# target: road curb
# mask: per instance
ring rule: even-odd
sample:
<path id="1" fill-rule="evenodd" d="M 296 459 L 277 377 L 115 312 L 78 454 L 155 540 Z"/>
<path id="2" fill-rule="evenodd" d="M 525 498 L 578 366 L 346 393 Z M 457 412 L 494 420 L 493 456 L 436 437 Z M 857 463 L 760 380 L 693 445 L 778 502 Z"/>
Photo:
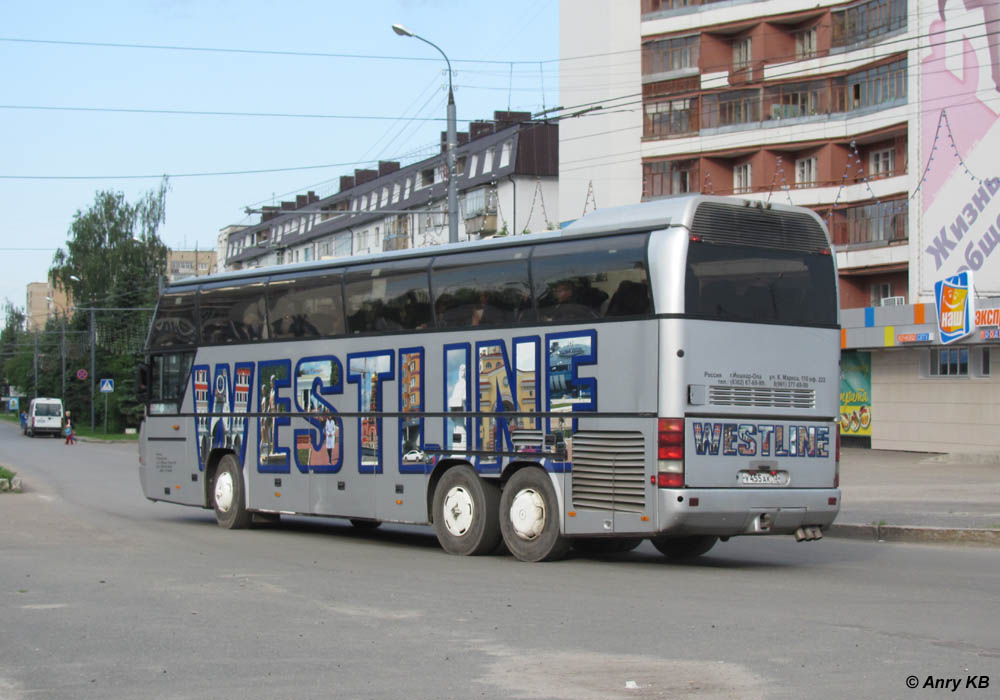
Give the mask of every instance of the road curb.
<path id="1" fill-rule="evenodd" d="M 877 541 L 913 543 L 940 543 L 1000 547 L 1000 529 L 960 528 L 948 528 L 917 526 L 902 526 L 871 524 L 834 524 L 824 531 L 824 536 Z"/>

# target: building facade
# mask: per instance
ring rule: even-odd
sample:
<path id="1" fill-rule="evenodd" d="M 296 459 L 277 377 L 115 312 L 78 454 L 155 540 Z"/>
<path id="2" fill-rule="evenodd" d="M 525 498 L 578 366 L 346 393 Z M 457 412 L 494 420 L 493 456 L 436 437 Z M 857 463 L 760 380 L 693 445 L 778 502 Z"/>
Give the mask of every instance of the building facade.
<path id="1" fill-rule="evenodd" d="M 935 284 L 966 269 L 974 274 L 973 296 L 989 304 L 1000 289 L 1000 191 L 995 153 L 1000 152 L 1000 3 L 947 0 L 632 0 L 562 0 L 560 11 L 560 102 L 565 109 L 560 131 L 560 203 L 567 214 L 687 192 L 715 193 L 811 207 L 827 222 L 835 245 L 845 330 L 867 319 L 869 332 L 845 335 L 844 350 L 868 353 L 868 411 L 845 410 L 848 433 L 869 435 L 873 446 L 933 451 L 967 446 L 975 451 L 1000 449 L 997 394 L 985 388 L 969 406 L 994 426 L 986 440 L 955 439 L 955 402 L 972 388 L 991 384 L 988 359 L 982 370 L 982 354 L 997 329 L 985 325 L 958 343 L 957 357 L 974 358 L 950 373 L 940 374 L 941 336 L 924 329 L 896 333 L 888 314 L 929 315 L 920 326 L 933 323 Z M 908 421 L 907 401 L 920 408 L 922 420 Z"/>
<path id="2" fill-rule="evenodd" d="M 224 269 L 231 270 L 335 258 L 441 244 L 448 242 L 447 177 L 442 139 L 442 154 L 404 167 L 393 161 L 380 161 L 378 169 L 357 169 L 352 176 L 341 176 L 339 193 L 322 199 L 311 192 L 277 206 L 262 209 L 260 223 L 228 232 Z M 558 227 L 558 125 L 532 120 L 529 113 L 496 112 L 493 120 L 471 122 L 467 133 L 460 133 L 457 160 L 459 203 L 459 241 L 548 230 Z"/>
<path id="3" fill-rule="evenodd" d="M 216 267 L 216 250 L 199 250 L 168 250 L 166 264 L 168 281 L 172 282 L 189 277 L 204 276 L 212 273 Z"/>
<path id="4" fill-rule="evenodd" d="M 48 320 L 62 316 L 69 318 L 73 315 L 72 299 L 60 285 L 55 283 L 53 278 L 48 282 L 41 282 L 29 283 L 26 288 L 26 317 L 25 322 L 26 330 L 30 332 L 43 331 Z"/>

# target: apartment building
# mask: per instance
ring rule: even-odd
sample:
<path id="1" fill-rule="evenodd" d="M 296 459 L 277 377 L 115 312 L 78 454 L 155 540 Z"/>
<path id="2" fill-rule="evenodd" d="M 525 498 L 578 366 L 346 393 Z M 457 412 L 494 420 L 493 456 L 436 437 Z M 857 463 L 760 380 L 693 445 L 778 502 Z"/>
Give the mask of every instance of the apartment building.
<path id="1" fill-rule="evenodd" d="M 567 213 L 696 191 L 811 207 L 827 222 L 835 245 L 845 323 L 843 351 L 863 353 L 868 417 L 873 446 L 903 449 L 1000 449 L 1000 404 L 990 372 L 989 347 L 1000 335 L 997 312 L 978 315 L 986 323 L 953 348 L 944 350 L 934 324 L 935 284 L 966 269 L 975 275 L 971 295 L 980 309 L 1000 308 L 1000 217 L 1000 31 L 1000 3 L 951 0 L 562 0 L 560 10 L 560 103 L 565 109 L 560 131 L 560 203 Z M 904 307 L 894 314 L 871 313 L 884 307 Z"/>
<path id="2" fill-rule="evenodd" d="M 394 161 L 381 161 L 376 169 L 356 169 L 353 175 L 341 176 L 339 193 L 322 199 L 311 191 L 279 206 L 263 207 L 259 224 L 229 231 L 225 255 L 225 270 L 231 270 L 351 256 L 441 244 L 448 241 L 447 171 L 444 159 L 444 135 L 440 154 L 406 166 Z M 459 201 L 459 241 L 548 230 L 558 227 L 558 125 L 532 120 L 530 113 L 496 112 L 493 119 L 470 122 L 468 132 L 459 133 L 456 153 Z"/>
<path id="3" fill-rule="evenodd" d="M 166 264 L 168 281 L 172 282 L 189 277 L 204 276 L 210 274 L 215 271 L 217 254 L 215 250 L 167 250 Z"/>

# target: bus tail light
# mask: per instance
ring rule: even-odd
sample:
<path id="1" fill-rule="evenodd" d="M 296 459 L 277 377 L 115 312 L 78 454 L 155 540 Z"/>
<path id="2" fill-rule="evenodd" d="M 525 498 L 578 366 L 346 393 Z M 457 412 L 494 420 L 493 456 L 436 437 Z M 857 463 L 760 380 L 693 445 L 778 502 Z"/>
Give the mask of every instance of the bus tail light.
<path id="1" fill-rule="evenodd" d="M 658 471 L 655 481 L 657 488 L 678 488 L 684 486 L 684 420 L 679 418 L 660 418 L 658 424 Z"/>

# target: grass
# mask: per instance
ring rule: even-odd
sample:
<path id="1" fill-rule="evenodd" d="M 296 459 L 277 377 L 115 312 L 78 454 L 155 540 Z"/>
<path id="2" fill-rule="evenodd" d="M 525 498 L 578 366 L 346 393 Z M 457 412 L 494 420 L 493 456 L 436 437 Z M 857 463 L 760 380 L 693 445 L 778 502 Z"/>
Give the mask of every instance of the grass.
<path id="1" fill-rule="evenodd" d="M 0 467 L 0 479 L 11 479 L 17 474 L 1 466 Z"/>

